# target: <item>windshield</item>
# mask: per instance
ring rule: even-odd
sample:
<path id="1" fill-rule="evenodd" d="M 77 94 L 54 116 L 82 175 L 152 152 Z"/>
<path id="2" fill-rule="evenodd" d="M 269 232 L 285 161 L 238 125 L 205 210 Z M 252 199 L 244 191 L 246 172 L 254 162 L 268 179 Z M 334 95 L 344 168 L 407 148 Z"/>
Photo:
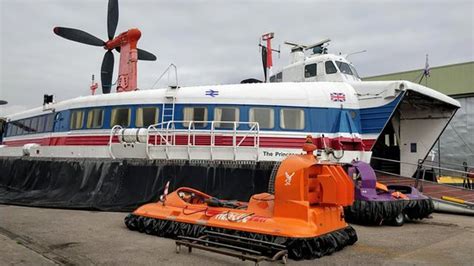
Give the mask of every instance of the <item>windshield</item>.
<path id="1" fill-rule="evenodd" d="M 351 75 L 353 75 L 351 68 L 347 63 L 339 61 L 336 61 L 336 64 L 339 69 L 341 73 Z"/>
<path id="2" fill-rule="evenodd" d="M 354 66 L 353 65 L 349 65 L 352 71 L 353 75 L 359 79 L 360 79 L 360 78 Z"/>

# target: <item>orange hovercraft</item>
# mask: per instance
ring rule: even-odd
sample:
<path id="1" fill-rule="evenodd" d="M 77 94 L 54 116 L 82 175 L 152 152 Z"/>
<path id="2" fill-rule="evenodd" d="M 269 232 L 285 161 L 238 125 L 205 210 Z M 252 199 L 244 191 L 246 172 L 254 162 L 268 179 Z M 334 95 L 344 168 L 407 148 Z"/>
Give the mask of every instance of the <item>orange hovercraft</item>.
<path id="1" fill-rule="evenodd" d="M 253 195 L 248 203 L 220 200 L 192 188 L 182 187 L 167 195 L 158 202 L 143 205 L 125 218 L 125 224 L 129 229 L 163 237 L 176 238 L 184 236 L 189 237 L 199 237 L 209 231 L 228 234 L 283 245 L 287 249 L 289 258 L 297 260 L 318 258 L 330 254 L 356 242 L 358 237 L 355 231 L 344 219 L 343 206 L 351 206 L 354 200 L 354 186 L 352 181 L 339 164 L 319 162 L 313 152 L 316 148 L 309 135 L 303 149 L 307 154 L 289 156 L 282 161 L 270 179 L 270 193 L 262 193 Z"/>

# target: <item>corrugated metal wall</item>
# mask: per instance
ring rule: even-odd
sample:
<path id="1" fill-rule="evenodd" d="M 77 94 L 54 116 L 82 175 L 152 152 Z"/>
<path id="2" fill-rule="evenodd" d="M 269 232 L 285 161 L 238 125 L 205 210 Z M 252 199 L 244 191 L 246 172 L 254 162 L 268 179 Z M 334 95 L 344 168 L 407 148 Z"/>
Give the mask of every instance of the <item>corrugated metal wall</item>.
<path id="1" fill-rule="evenodd" d="M 430 76 L 427 80 L 423 78 L 421 84 L 451 96 L 453 95 L 474 94 L 474 61 L 462 63 L 435 67 L 431 67 Z M 417 83 L 419 82 L 424 69 L 419 69 L 410 71 L 394 73 L 382 75 L 363 78 L 365 81 L 388 80 L 406 80 Z"/>
<path id="2" fill-rule="evenodd" d="M 466 161 L 469 166 L 474 166 L 474 97 L 457 98 L 462 107 L 460 108 L 442 135 L 440 142 L 440 146 L 441 154 L 440 152 L 441 167 L 452 168 L 451 164 L 461 164 Z M 438 145 L 436 145 L 433 150 L 435 154 L 434 159 L 438 163 Z M 456 169 L 463 170 L 462 167 L 455 167 Z"/>

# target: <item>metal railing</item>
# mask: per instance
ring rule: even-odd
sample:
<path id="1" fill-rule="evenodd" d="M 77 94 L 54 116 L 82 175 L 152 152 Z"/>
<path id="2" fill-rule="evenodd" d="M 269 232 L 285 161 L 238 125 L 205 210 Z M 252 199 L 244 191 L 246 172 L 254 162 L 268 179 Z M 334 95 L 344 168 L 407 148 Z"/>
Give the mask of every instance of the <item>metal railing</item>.
<path id="1" fill-rule="evenodd" d="M 146 135 L 146 156 L 151 159 L 150 148 L 154 146 L 165 146 L 166 159 L 169 159 L 169 148 L 175 146 L 180 146 L 187 145 L 188 159 L 190 158 L 191 149 L 194 147 L 209 147 L 211 156 L 211 160 L 213 160 L 213 150 L 217 147 L 225 147 L 230 145 L 219 145 L 216 141 L 216 136 L 231 136 L 232 140 L 233 156 L 235 161 L 238 148 L 243 146 L 245 140 L 251 140 L 251 147 L 255 148 L 258 156 L 260 141 L 260 130 L 258 122 L 242 122 L 220 121 L 203 121 L 183 120 L 179 121 L 169 121 L 151 125 L 147 128 Z M 198 145 L 195 137 L 199 135 L 209 135 L 210 139 L 209 145 Z M 178 144 L 175 138 L 179 135 L 184 135 L 187 140 L 187 144 Z M 196 129 L 196 125 L 206 125 L 209 123 L 211 124 L 210 129 Z M 237 129 L 241 125 L 248 125 L 248 130 Z M 183 129 L 177 129 L 176 124 L 184 125 Z M 229 125 L 227 128 L 221 125 Z"/>
<path id="2" fill-rule="evenodd" d="M 470 173 L 466 171 L 464 171 L 458 170 L 449 168 L 441 167 L 431 164 L 426 164 L 432 162 L 430 161 L 424 161 L 417 163 L 405 162 L 403 161 L 390 159 L 372 156 L 372 159 L 384 161 L 393 162 L 403 164 L 416 166 L 420 166 L 420 164 L 424 167 L 429 167 L 434 169 L 443 170 L 460 174 L 465 175 Z"/>
<path id="3" fill-rule="evenodd" d="M 123 127 L 119 125 L 114 125 L 110 131 L 109 137 L 108 150 L 109 154 L 112 159 L 116 159 L 115 154 L 114 156 L 112 148 L 113 138 L 114 136 L 123 129 Z"/>
<path id="4" fill-rule="evenodd" d="M 418 181 L 428 182 L 432 182 L 425 179 L 426 171 L 432 169 L 441 170 L 453 173 L 459 174 L 459 177 L 464 178 L 463 186 L 462 187 L 466 189 L 473 189 L 473 185 L 469 177 L 470 172 L 464 171 L 433 165 L 431 161 L 418 160 L 418 163 L 414 163 L 391 159 L 378 157 L 373 156 L 372 159 L 383 161 L 396 163 L 415 166 L 417 167 L 415 175 L 415 188 L 421 186 L 420 192 L 423 190 L 423 183 Z M 377 172 L 402 177 L 401 175 L 380 170 L 381 169 L 373 169 Z M 452 185 L 443 184 L 447 186 L 451 186 Z"/>

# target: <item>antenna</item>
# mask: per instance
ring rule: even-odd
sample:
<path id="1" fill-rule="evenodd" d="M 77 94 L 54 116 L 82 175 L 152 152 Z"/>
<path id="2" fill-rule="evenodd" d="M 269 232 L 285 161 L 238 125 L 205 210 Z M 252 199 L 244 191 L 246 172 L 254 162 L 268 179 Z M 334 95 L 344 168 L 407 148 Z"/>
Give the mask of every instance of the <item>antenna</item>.
<path id="1" fill-rule="evenodd" d="M 302 44 L 298 44 L 293 42 L 286 41 L 283 43 L 291 46 L 292 46 L 291 51 L 292 52 L 301 51 L 305 50 L 306 46 Z"/>
<path id="2" fill-rule="evenodd" d="M 425 82 L 426 86 L 428 82 L 428 77 L 430 77 L 430 68 L 428 60 L 428 54 L 426 54 L 425 67 L 423 70 L 422 76 L 421 77 L 418 83 L 421 84 L 421 83 L 424 77 L 425 79 L 426 77 Z"/>
<path id="3" fill-rule="evenodd" d="M 323 46 L 327 46 L 327 44 L 332 40 L 330 39 L 324 39 L 322 41 L 308 45 L 306 44 L 302 44 L 294 42 L 285 41 L 285 44 L 292 46 L 291 51 L 291 52 L 302 51 L 306 50 L 313 49 L 313 53 L 326 53 L 327 49 Z"/>
<path id="4" fill-rule="evenodd" d="M 331 40 L 328 38 L 316 43 L 309 45 L 300 44 L 293 42 L 287 41 L 283 42 L 288 45 L 292 46 L 291 51 L 291 52 L 302 51 L 312 49 L 314 54 L 323 54 L 327 53 L 327 49 L 326 47 Z"/>
<path id="5" fill-rule="evenodd" d="M 280 49 L 276 50 L 271 48 L 271 41 L 274 37 L 274 33 L 270 32 L 262 35 L 259 45 L 262 49 L 261 54 L 262 52 L 262 62 L 264 70 L 264 78 L 265 82 L 268 82 L 268 78 L 270 74 L 273 63 L 272 52 L 276 52 L 280 55 Z M 266 41 L 266 46 L 261 43 L 262 41 Z"/>
<path id="6" fill-rule="evenodd" d="M 341 55 L 342 56 L 347 59 L 348 57 L 356 54 L 363 53 L 367 52 L 368 51 L 364 49 L 364 50 L 359 51 L 350 53 L 349 54 Z"/>
<path id="7" fill-rule="evenodd" d="M 95 95 L 95 92 L 98 87 L 98 83 L 96 82 L 95 81 L 95 77 L 93 73 L 92 75 L 92 79 L 90 89 L 91 91 L 91 95 Z"/>
<path id="8" fill-rule="evenodd" d="M 137 43 L 141 36 L 140 30 L 136 29 L 130 29 L 122 33 L 114 38 L 118 22 L 119 15 L 118 0 L 108 0 L 107 24 L 108 40 L 104 41 L 84 31 L 72 28 L 56 27 L 53 30 L 55 34 L 69 40 L 89 45 L 103 47 L 106 51 L 102 61 L 101 72 L 101 76 L 102 90 L 104 94 L 110 93 L 111 88 L 114 63 L 114 59 L 113 50 L 117 50 L 120 54 L 119 76 L 118 79 L 117 92 L 137 90 L 137 60 L 141 60 L 156 61 L 156 56 L 146 51 L 137 48 Z"/>

